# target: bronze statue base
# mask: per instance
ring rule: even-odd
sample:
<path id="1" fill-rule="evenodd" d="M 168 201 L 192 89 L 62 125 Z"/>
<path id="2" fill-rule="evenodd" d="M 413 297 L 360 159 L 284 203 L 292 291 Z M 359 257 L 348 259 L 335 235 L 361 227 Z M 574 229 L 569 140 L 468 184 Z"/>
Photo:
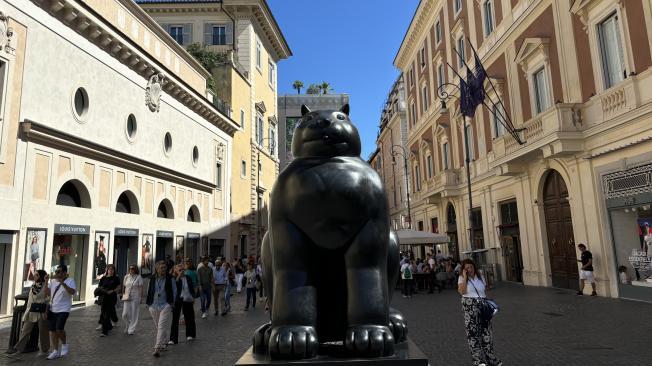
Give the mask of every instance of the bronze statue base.
<path id="1" fill-rule="evenodd" d="M 349 365 L 372 366 L 430 366 L 428 359 L 409 338 L 407 341 L 395 346 L 395 356 L 378 358 L 349 358 L 344 354 L 342 345 L 321 345 L 318 356 L 316 358 L 305 360 L 285 360 L 273 361 L 267 356 L 258 355 L 253 353 L 253 347 L 250 347 L 236 363 L 236 366 L 284 365 L 337 366 Z"/>

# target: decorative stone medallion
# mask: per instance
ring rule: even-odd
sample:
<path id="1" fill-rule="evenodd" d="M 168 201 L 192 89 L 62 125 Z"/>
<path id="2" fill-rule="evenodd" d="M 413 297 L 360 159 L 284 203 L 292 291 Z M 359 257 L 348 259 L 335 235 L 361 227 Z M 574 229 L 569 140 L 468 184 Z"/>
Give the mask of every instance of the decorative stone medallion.
<path id="1" fill-rule="evenodd" d="M 15 53 L 15 48 L 11 46 L 11 44 L 13 33 L 13 29 L 9 25 L 9 17 L 4 14 L 4 13 L 0 11 L 0 49 L 2 49 L 9 54 L 14 55 Z"/>
<path id="2" fill-rule="evenodd" d="M 226 147 L 224 143 L 219 142 L 216 148 L 216 157 L 219 161 L 223 161 L 224 157 L 224 151 Z"/>
<path id="3" fill-rule="evenodd" d="M 158 112 L 160 108 L 160 100 L 162 93 L 162 86 L 164 82 L 165 77 L 159 73 L 151 76 L 148 82 L 146 89 L 146 104 L 151 112 Z"/>

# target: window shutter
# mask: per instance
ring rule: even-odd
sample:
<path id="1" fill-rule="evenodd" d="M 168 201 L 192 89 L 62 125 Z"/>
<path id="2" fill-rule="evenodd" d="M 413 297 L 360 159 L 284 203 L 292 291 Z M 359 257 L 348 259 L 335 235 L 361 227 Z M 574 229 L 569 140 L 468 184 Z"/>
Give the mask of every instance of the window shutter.
<path id="1" fill-rule="evenodd" d="M 192 32 L 193 24 L 189 23 L 190 24 L 184 24 L 183 27 L 183 45 L 188 45 L 193 42 L 192 41 Z"/>
<path id="2" fill-rule="evenodd" d="M 226 44 L 233 44 L 234 32 L 233 27 L 233 23 L 230 23 L 225 25 L 226 39 Z"/>
<path id="3" fill-rule="evenodd" d="M 204 45 L 212 45 L 212 28 L 213 24 L 209 23 L 204 23 Z"/>

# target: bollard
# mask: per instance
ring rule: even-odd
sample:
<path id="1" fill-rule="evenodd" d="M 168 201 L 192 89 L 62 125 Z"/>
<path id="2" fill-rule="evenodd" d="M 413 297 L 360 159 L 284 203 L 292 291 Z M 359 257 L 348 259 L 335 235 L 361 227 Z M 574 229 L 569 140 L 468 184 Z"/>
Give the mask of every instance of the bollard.
<path id="1" fill-rule="evenodd" d="M 28 298 L 28 294 L 20 294 L 15 296 L 15 304 L 13 310 L 12 323 L 9 341 L 9 349 L 13 348 L 18 343 L 22 326 L 22 319 L 26 310 L 27 312 L 26 306 Z M 30 339 L 27 344 L 24 351 L 24 353 L 38 351 L 39 332 L 38 325 L 37 323 L 32 329 Z M 18 305 L 18 301 L 23 301 L 24 304 Z"/>

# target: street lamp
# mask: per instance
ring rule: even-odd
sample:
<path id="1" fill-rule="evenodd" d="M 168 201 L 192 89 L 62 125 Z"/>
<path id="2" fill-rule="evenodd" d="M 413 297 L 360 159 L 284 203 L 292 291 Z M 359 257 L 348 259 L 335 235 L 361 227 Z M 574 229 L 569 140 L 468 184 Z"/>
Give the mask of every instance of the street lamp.
<path id="1" fill-rule="evenodd" d="M 408 228 L 411 229 L 411 211 L 410 202 L 409 183 L 407 165 L 407 153 L 404 147 L 400 145 L 392 145 L 391 149 L 392 159 L 392 164 L 396 164 L 395 156 L 400 154 L 403 158 L 404 164 L 404 175 L 406 184 L 407 202 L 407 210 Z M 403 152 L 398 151 L 394 151 L 394 148 L 400 148 Z"/>

